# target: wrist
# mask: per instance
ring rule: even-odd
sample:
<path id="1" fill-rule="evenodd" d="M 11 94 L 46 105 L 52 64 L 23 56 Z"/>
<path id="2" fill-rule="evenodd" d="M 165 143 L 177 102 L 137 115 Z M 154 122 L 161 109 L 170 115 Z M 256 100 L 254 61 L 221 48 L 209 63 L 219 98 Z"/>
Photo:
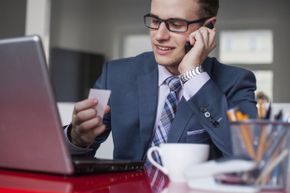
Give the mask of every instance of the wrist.
<path id="1" fill-rule="evenodd" d="M 183 84 L 187 82 L 187 81 L 200 74 L 204 71 L 203 70 L 201 66 L 202 65 L 197 65 L 196 67 L 192 68 L 189 70 L 188 70 L 180 75 L 180 79 Z"/>
<path id="2" fill-rule="evenodd" d="M 82 139 L 80 134 L 76 133 L 75 129 L 76 131 L 76 129 L 71 127 L 68 131 L 68 138 L 72 144 L 74 144 L 76 146 L 83 148 L 88 148 L 89 146 L 89 144 L 85 141 Z"/>
<path id="3" fill-rule="evenodd" d="M 200 66 L 200 63 L 193 62 L 195 63 L 193 64 L 189 64 L 191 65 L 186 64 L 188 65 L 180 64 L 179 66 L 179 70 L 180 74 L 183 74 L 191 70 L 196 68 L 196 67 Z"/>

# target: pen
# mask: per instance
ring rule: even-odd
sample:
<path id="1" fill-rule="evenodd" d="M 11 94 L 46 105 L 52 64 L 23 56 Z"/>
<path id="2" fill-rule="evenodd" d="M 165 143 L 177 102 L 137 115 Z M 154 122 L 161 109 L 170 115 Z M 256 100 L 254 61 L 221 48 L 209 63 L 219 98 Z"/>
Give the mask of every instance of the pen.
<path id="1" fill-rule="evenodd" d="M 257 179 L 255 183 L 257 184 L 261 183 L 262 179 L 269 175 L 275 167 L 281 163 L 288 155 L 289 153 L 288 149 L 284 149 L 279 155 L 270 162 L 265 167 Z"/>

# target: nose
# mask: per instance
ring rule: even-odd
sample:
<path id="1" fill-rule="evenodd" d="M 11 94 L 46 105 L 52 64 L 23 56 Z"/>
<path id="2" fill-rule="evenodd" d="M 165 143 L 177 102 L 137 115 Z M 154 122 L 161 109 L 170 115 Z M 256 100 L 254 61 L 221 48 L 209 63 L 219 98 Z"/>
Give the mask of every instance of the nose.
<path id="1" fill-rule="evenodd" d="M 163 22 L 162 23 L 161 22 L 158 30 L 157 28 L 156 35 L 156 39 L 159 40 L 165 40 L 169 39 L 170 35 L 169 31 L 170 32 L 167 28 L 166 24 Z"/>

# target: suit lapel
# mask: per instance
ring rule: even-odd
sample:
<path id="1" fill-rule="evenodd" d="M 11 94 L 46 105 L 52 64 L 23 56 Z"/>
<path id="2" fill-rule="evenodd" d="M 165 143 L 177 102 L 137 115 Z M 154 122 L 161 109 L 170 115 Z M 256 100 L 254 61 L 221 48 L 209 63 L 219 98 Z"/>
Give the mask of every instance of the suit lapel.
<path id="1" fill-rule="evenodd" d="M 140 128 L 141 147 L 143 150 L 143 154 L 147 150 L 150 140 L 151 142 L 152 134 L 154 129 L 156 113 L 157 109 L 158 95 L 158 72 L 157 63 L 155 68 L 150 72 L 148 74 L 142 75 L 138 77 L 138 84 L 139 106 Z"/>
<path id="2" fill-rule="evenodd" d="M 184 131 L 187 127 L 189 122 L 193 115 L 193 113 L 189 106 L 184 98 L 182 98 L 177 107 L 177 111 L 174 119 L 172 123 L 171 128 L 169 132 L 167 142 L 170 143 L 174 143 L 178 142 Z"/>

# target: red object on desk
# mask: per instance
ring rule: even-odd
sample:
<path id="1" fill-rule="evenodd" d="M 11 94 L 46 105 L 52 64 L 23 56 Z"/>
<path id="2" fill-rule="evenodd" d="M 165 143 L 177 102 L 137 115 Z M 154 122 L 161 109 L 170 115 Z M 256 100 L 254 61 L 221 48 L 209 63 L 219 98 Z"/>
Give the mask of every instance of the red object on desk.
<path id="1" fill-rule="evenodd" d="M 166 182 L 160 188 L 156 188 L 149 179 L 145 171 L 127 172 L 100 174 L 77 176 L 69 176 L 46 174 L 0 169 L 0 193 L 165 193 L 169 192 L 174 193 L 215 193 L 199 190 L 191 190 L 184 184 L 179 184 L 169 183 L 168 178 L 160 175 L 157 179 L 157 184 L 159 184 L 160 180 Z M 260 193 L 285 193 L 282 191 L 263 191 Z"/>
<path id="2" fill-rule="evenodd" d="M 80 176 L 65 176 L 61 175 L 41 174 L 37 173 L 21 172 L 9 170 L 0 170 L 0 193 L 59 193 L 138 193 L 152 193 L 149 180 L 147 176 L 146 172 L 142 171 L 99 174 Z"/>

